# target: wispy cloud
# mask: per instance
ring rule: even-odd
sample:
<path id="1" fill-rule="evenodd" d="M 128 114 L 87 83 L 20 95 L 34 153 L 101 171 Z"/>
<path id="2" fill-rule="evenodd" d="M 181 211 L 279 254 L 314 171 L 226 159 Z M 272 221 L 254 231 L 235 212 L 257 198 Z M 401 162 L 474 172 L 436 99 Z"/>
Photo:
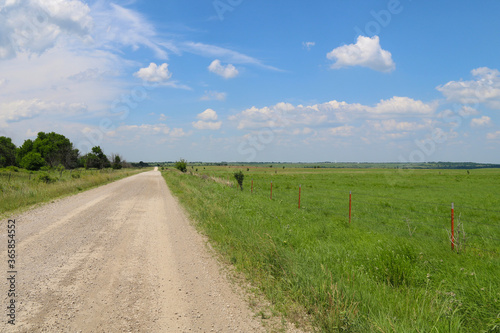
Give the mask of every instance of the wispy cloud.
<path id="1" fill-rule="evenodd" d="M 302 42 L 303 49 L 304 48 L 308 50 L 308 51 L 312 49 L 311 48 L 315 46 L 316 43 L 314 42 L 310 42 L 311 41 L 307 42 Z"/>
<path id="2" fill-rule="evenodd" d="M 200 100 L 205 101 L 209 101 L 213 100 L 222 101 L 226 100 L 227 96 L 227 93 L 223 92 L 213 91 L 205 91 L 205 93 L 200 99 Z"/>
<path id="3" fill-rule="evenodd" d="M 92 14 L 94 18 L 96 27 L 95 32 L 95 39 L 98 47 L 111 48 L 118 51 L 123 47 L 130 47 L 134 50 L 138 50 L 141 46 L 153 51 L 156 57 L 160 59 L 168 59 L 168 50 L 176 52 L 178 50 L 174 47 L 170 47 L 170 43 L 162 41 L 159 37 L 155 28 L 144 16 L 135 11 L 113 3 L 109 3 L 102 1 L 98 1 L 92 8 Z"/>
<path id="4" fill-rule="evenodd" d="M 188 52 L 209 58 L 219 58 L 228 63 L 245 64 L 253 65 L 271 70 L 278 71 L 282 71 L 275 67 L 263 64 L 261 61 L 253 57 L 243 54 L 239 52 L 213 45 L 206 44 L 197 42 L 187 41 L 179 44 L 179 49 Z"/>
<path id="5" fill-rule="evenodd" d="M 481 117 L 472 119 L 470 125 L 475 128 L 487 127 L 492 125 L 491 118 L 487 116 L 483 116 Z"/>

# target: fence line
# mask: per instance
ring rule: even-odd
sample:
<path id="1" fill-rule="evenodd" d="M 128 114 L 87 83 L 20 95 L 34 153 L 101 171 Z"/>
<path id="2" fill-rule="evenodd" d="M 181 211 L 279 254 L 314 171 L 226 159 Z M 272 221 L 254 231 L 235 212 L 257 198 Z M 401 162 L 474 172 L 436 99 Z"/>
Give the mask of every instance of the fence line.
<path id="1" fill-rule="evenodd" d="M 422 201 L 417 201 L 413 199 L 406 199 L 394 197 L 379 196 L 358 192 L 354 192 L 354 194 L 364 196 L 382 199 L 397 200 L 409 202 L 417 202 L 417 203 L 429 205 L 434 206 L 440 206 L 444 207 L 449 208 L 449 204 L 439 203 L 428 202 Z"/>
<path id="2" fill-rule="evenodd" d="M 463 223 L 491 227 L 500 228 L 500 224 L 493 224 L 463 219 L 461 216 L 462 210 L 480 211 L 494 213 L 500 213 L 498 210 L 476 208 L 465 205 L 457 205 L 451 204 L 451 212 L 450 209 L 450 204 L 439 203 L 394 197 L 375 195 L 359 192 L 349 191 L 329 190 L 327 199 L 320 201 L 326 205 L 330 203 L 338 207 L 339 202 L 346 210 L 346 215 L 349 225 L 358 221 L 370 223 L 373 225 L 373 215 L 370 220 L 363 216 L 368 214 L 367 210 L 362 208 L 366 206 L 377 207 L 383 210 L 390 210 L 392 215 L 381 217 L 377 215 L 377 219 L 397 220 L 399 218 L 402 224 L 407 223 L 409 230 L 404 233 L 409 232 L 411 237 L 417 233 L 411 233 L 411 227 L 415 227 L 415 225 L 423 226 L 441 230 L 448 233 L 448 240 L 451 244 L 452 250 L 458 250 L 457 247 L 462 251 L 464 247 L 494 253 L 498 253 L 498 249 L 492 250 L 472 246 L 467 243 L 463 244 L 464 237 L 470 236 L 474 238 L 479 238 L 488 246 L 496 246 L 497 244 L 487 244 L 490 241 L 500 241 L 500 239 L 492 236 L 479 235 L 475 233 L 463 232 Z M 343 216 L 331 208 L 313 207 L 309 207 L 307 203 L 307 187 L 303 188 L 306 192 L 302 193 L 302 185 L 299 185 L 298 194 L 299 203 L 298 208 L 306 211 L 311 210 L 316 210 L 332 212 L 332 215 L 340 217 Z M 414 204 L 412 206 L 431 206 L 435 213 L 416 210 L 411 206 L 407 208 L 392 204 L 393 201 L 401 201 Z M 251 187 L 251 194 L 260 193 L 264 189 L 255 184 L 252 178 Z M 388 202 L 372 202 L 364 200 L 357 200 L 358 196 L 383 200 L 387 200 Z M 430 222 L 429 218 L 443 220 L 442 225 Z M 274 189 L 278 199 L 280 196 L 280 186 L 276 185 Z M 273 181 L 270 182 L 270 198 L 273 199 Z M 293 188 L 287 185 L 286 189 L 288 198 Z M 438 236 L 432 236 L 433 239 L 444 241 L 444 239 Z M 424 220 L 420 219 L 413 220 L 423 216 L 427 217 Z M 459 224 L 456 231 L 455 228 L 455 223 Z M 395 226 L 394 224 L 386 226 L 387 227 Z M 440 209 L 444 213 L 439 213 Z M 459 215 L 454 215 L 458 211 Z M 429 233 L 427 233 L 426 237 L 429 237 Z"/>

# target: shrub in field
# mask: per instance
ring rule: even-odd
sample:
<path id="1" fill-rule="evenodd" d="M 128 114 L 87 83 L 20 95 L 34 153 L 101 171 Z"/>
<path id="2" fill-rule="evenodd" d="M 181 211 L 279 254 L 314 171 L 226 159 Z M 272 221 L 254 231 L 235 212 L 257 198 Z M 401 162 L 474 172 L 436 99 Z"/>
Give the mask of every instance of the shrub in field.
<path id="1" fill-rule="evenodd" d="M 39 170 L 46 165 L 45 161 L 42 157 L 40 153 L 35 152 L 31 151 L 23 157 L 20 163 L 21 167 L 28 170 L 35 171 Z"/>
<path id="2" fill-rule="evenodd" d="M 175 167 L 179 170 L 184 173 L 187 171 L 187 161 L 183 159 L 181 159 L 175 163 Z"/>
<path id="3" fill-rule="evenodd" d="M 242 171 L 241 170 L 239 171 L 234 173 L 234 176 L 237 181 L 238 185 L 239 185 L 241 190 L 243 191 L 243 185 L 244 175 Z"/>
<path id="4" fill-rule="evenodd" d="M 65 168 L 61 163 L 60 165 L 58 165 L 56 169 L 59 173 L 60 177 L 62 177 L 62 173 L 64 172 Z"/>
<path id="5" fill-rule="evenodd" d="M 53 183 L 57 180 L 54 178 L 50 177 L 50 175 L 45 173 L 46 174 L 43 174 L 39 175 L 38 180 L 47 184 L 52 183 Z"/>

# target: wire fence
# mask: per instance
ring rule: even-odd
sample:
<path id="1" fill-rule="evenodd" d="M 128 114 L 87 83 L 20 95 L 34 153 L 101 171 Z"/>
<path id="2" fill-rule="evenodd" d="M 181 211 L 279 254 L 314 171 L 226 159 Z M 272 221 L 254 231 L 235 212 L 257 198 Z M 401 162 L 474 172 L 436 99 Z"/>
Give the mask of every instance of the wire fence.
<path id="1" fill-rule="evenodd" d="M 344 219 L 346 224 L 360 225 L 368 231 L 389 232 L 397 236 L 414 237 L 424 237 L 439 242 L 457 252 L 478 251 L 492 253 L 496 255 L 500 254 L 500 210 L 473 207 L 472 205 L 436 202 L 411 199 L 394 196 L 372 194 L 356 190 L 348 191 L 342 191 L 330 189 L 326 186 L 320 189 L 324 193 L 308 197 L 308 189 L 301 185 L 293 186 L 288 185 L 282 186 L 277 182 L 259 183 L 253 181 L 245 187 L 251 191 L 252 195 L 267 196 L 272 200 L 282 203 L 297 205 L 297 209 L 334 216 L 340 219 Z"/>

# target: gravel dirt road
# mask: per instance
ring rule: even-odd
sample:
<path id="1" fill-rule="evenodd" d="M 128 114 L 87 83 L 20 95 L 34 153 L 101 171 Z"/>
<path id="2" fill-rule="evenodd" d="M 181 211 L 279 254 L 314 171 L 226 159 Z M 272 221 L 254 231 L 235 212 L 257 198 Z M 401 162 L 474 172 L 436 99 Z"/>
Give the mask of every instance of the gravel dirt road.
<path id="1" fill-rule="evenodd" d="M 157 170 L 139 174 L 41 207 L 13 217 L 16 221 L 16 326 L 8 325 L 6 307 L 9 303 L 7 273 L 7 219 L 0 222 L 0 254 L 4 259 L 1 289 L 4 313 L 0 327 L 1 332 L 266 332 L 260 321 L 250 310 L 240 289 L 229 282 L 220 265 L 207 248 L 205 241 L 190 224 Z"/>

